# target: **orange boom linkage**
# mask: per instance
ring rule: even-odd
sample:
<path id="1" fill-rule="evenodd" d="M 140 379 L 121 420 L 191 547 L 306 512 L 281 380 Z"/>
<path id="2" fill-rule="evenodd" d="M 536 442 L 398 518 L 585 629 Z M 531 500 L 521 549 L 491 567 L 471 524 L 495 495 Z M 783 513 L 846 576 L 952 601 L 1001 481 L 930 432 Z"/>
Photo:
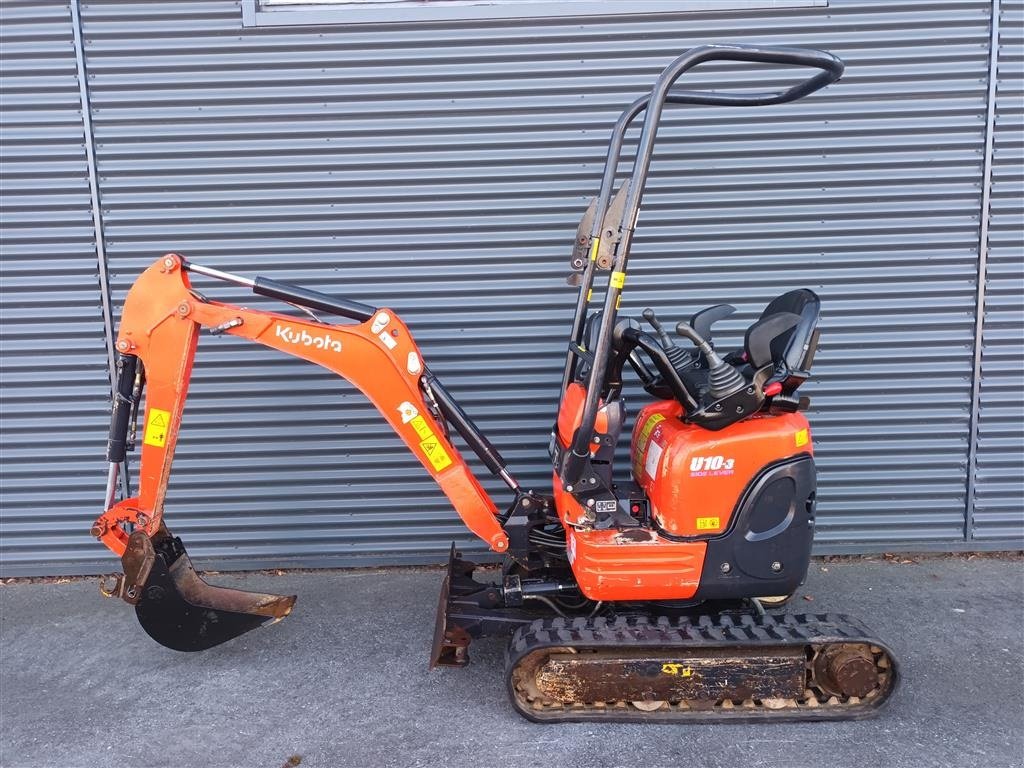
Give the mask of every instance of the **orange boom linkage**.
<path id="1" fill-rule="evenodd" d="M 158 561 L 153 543 L 179 549 L 168 575 L 193 603 L 211 609 L 222 606 L 226 598 L 239 615 L 256 609 L 263 620 L 285 616 L 295 598 L 258 595 L 208 586 L 195 573 L 178 540 L 171 537 L 162 520 L 165 497 L 200 329 L 247 338 L 317 364 L 337 373 L 363 392 L 441 487 L 468 528 L 500 554 L 508 550 L 508 539 L 496 516 L 497 508 L 471 472 L 437 420 L 444 407 L 452 404 L 455 418 L 468 419 L 426 369 L 421 354 L 406 326 L 393 312 L 319 294 L 319 309 L 357 319 L 357 324 L 337 325 L 209 301 L 191 288 L 188 269 L 248 285 L 258 292 L 287 300 L 307 300 L 312 292 L 262 278 L 251 280 L 190 264 L 177 254 L 168 254 L 148 268 L 135 282 L 125 301 L 117 342 L 121 382 L 112 425 L 106 511 L 95 522 L 91 532 L 125 562 L 125 576 L 104 591 L 138 603 Z M 143 372 L 146 392 L 137 496 L 113 503 L 118 471 L 124 452 L 124 423 L 138 402 Z M 139 613 L 144 626 L 158 640 L 172 646 L 196 642 L 180 632 Z M 225 639 L 205 630 L 203 637 L 215 644 Z M 481 449 L 494 451 L 485 441 Z M 425 396 L 441 399 L 427 403 Z M 504 473 L 503 461 L 495 469 Z"/>
<path id="2" fill-rule="evenodd" d="M 334 325 L 210 301 L 191 290 L 186 261 L 171 253 L 148 268 L 134 284 L 125 303 L 116 347 L 120 353 L 137 357 L 144 365 L 147 394 L 139 475 L 140 495 L 117 503 L 96 520 L 94 532 L 117 556 L 123 555 L 129 540 L 121 524 L 128 522 L 152 538 L 161 527 L 167 484 L 188 388 L 200 328 L 249 339 L 322 366 L 342 376 L 364 393 L 441 487 L 468 528 L 498 552 L 505 552 L 509 541 L 495 517 L 497 509 L 448 440 L 422 396 L 419 382 L 425 368 L 419 350 L 403 322 L 387 308 L 373 311 L 371 317 L 355 325 Z"/>
<path id="3" fill-rule="evenodd" d="M 104 510 L 91 532 L 121 558 L 124 574 L 102 588 L 133 605 L 144 631 L 170 649 L 192 651 L 206 649 L 289 614 L 296 598 L 212 587 L 197 574 L 181 541 L 163 523 L 165 496 L 200 331 L 243 337 L 328 368 L 362 391 L 443 490 L 467 527 L 501 557 L 500 569 L 479 569 L 452 549 L 441 590 L 430 663 L 464 666 L 472 639 L 510 634 L 506 679 L 513 706 L 529 719 L 697 721 L 854 718 L 869 715 L 887 701 L 897 682 L 895 659 L 861 624 L 842 616 L 765 616 L 765 605 L 782 603 L 803 583 L 810 559 L 818 487 L 806 398 L 797 391 L 808 380 L 818 339 L 819 299 L 811 289 L 790 290 L 772 300 L 745 332 L 742 348 L 719 352 L 712 326 L 736 311 L 728 304 L 709 306 L 676 325 L 677 345 L 650 308 L 638 319 L 618 312 L 661 111 L 668 104 L 751 106 L 788 103 L 838 80 L 844 65 L 825 51 L 729 45 L 696 47 L 669 64 L 650 93 L 628 105 L 613 129 L 600 189 L 579 225 L 569 261 L 578 290 L 548 447 L 551 492 L 523 490 L 496 449 L 427 367 L 406 325 L 391 311 L 262 277 L 246 278 L 166 255 L 141 274 L 126 298 L 117 343 L 117 384 L 107 454 L 109 468 Z M 813 74 L 778 92 L 749 93 L 676 90 L 673 83 L 688 69 L 713 60 L 811 68 Z M 306 312 L 303 318 L 214 302 L 191 287 L 196 275 L 243 286 Z M 449 440 L 449 427 L 512 490 L 512 502 L 500 512 Z M 613 469 L 626 418 L 624 370 L 631 369 L 651 399 L 636 415 L 627 473 Z M 138 495 L 116 502 L 120 469 L 137 427 L 142 430 Z M 628 177 L 613 196 L 626 130 L 643 113 L 643 126 Z M 320 313 L 347 319 L 345 325 L 323 322 Z"/>

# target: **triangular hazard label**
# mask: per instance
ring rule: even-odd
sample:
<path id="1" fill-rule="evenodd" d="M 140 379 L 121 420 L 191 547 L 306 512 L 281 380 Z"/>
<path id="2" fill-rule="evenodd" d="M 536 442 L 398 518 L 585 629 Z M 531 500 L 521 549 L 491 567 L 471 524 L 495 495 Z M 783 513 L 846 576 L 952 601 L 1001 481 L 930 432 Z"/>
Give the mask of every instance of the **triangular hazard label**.
<path id="1" fill-rule="evenodd" d="M 154 414 L 149 423 L 149 427 L 156 427 L 167 426 L 167 421 L 165 416 L 162 412 Z"/>
<path id="2" fill-rule="evenodd" d="M 434 441 L 425 441 L 421 443 L 423 449 L 428 456 L 432 454 L 437 447 L 438 443 Z"/>

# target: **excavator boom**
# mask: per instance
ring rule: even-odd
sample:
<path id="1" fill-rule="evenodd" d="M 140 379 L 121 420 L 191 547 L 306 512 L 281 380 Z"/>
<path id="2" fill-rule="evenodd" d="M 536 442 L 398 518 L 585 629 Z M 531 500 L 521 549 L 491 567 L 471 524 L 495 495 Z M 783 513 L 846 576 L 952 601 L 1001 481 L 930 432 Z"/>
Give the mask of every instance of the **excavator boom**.
<path id="1" fill-rule="evenodd" d="M 372 307 L 263 278 L 248 279 L 191 264 L 170 253 L 150 266 L 136 281 L 126 299 L 117 341 L 120 374 L 108 448 L 111 476 L 106 508 L 93 525 L 92 533 L 122 559 L 125 575 L 104 591 L 135 604 L 143 627 L 162 644 L 181 650 L 197 649 L 221 642 L 272 619 L 284 618 L 296 598 L 246 593 L 209 586 L 195 572 L 180 540 L 170 535 L 163 521 L 164 504 L 200 331 L 242 337 L 323 366 L 352 383 L 364 393 L 448 497 L 463 522 L 495 552 L 505 553 L 510 542 L 497 517 L 497 508 L 450 441 L 443 421 L 448 415 L 495 472 L 516 488 L 500 457 L 426 367 L 409 330 L 393 311 Z M 191 288 L 190 271 L 251 286 L 255 292 L 295 303 L 311 316 L 302 318 L 211 301 Z M 137 495 L 114 502 L 113 490 L 144 388 L 145 392 Z M 312 309 L 347 316 L 353 323 L 333 324 L 322 321 Z"/>

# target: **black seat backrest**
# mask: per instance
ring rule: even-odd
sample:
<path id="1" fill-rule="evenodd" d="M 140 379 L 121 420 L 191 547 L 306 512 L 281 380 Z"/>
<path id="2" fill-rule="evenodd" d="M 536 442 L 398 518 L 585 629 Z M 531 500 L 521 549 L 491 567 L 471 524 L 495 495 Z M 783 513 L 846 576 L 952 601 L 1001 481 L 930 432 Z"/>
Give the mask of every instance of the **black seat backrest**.
<path id="1" fill-rule="evenodd" d="M 745 348 L 748 360 L 755 370 L 771 363 L 780 374 L 804 374 L 801 379 L 806 378 L 806 372 L 810 369 L 817 344 L 818 334 L 817 328 L 820 312 L 820 300 L 814 292 L 808 289 L 798 289 L 781 295 L 768 304 L 758 320 L 746 331 Z"/>

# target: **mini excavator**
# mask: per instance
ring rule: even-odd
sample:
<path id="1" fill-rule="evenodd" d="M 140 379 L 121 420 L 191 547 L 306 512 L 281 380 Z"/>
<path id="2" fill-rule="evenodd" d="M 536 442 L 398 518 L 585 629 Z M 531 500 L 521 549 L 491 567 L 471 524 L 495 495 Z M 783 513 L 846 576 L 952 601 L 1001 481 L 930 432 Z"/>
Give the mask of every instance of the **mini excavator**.
<path id="1" fill-rule="evenodd" d="M 614 126 L 599 192 L 582 217 L 570 257 L 570 284 L 579 287 L 550 442 L 552 489 L 544 493 L 523 488 L 499 453 L 428 366 L 409 329 L 395 312 L 263 277 L 245 278 L 167 254 L 140 275 L 126 297 L 117 338 L 117 376 L 107 454 L 109 467 L 104 510 L 91 532 L 121 559 L 123 574 L 105 580 L 101 590 L 134 606 L 140 625 L 156 642 L 179 651 L 201 651 L 289 615 L 296 598 L 210 586 L 195 570 L 183 544 L 163 523 L 165 497 L 200 331 L 243 337 L 327 368 L 359 388 L 441 488 L 466 526 L 502 559 L 500 569 L 478 567 L 452 549 L 442 584 L 430 664 L 465 666 L 473 639 L 496 635 L 510 636 L 505 667 L 513 707 L 532 721 L 712 722 L 851 719 L 871 715 L 890 698 L 898 679 L 895 656 L 858 621 L 842 615 L 785 615 L 776 608 L 802 584 L 808 570 L 815 519 L 816 476 L 806 399 L 797 391 L 808 378 L 818 340 L 819 298 L 804 288 L 775 297 L 746 331 L 741 349 L 717 350 L 712 326 L 736 310 L 720 303 L 676 324 L 677 343 L 649 308 L 640 319 L 621 315 L 619 304 L 658 127 L 665 105 L 760 106 L 795 101 L 839 79 L 844 64 L 826 51 L 785 47 L 709 45 L 689 50 L 668 65 L 650 92 L 626 107 Z M 682 73 L 708 61 L 748 62 L 811 68 L 808 78 L 779 92 L 696 91 L 673 88 Z M 232 283 L 303 310 L 302 316 L 251 309 L 212 300 L 191 285 L 197 277 Z M 653 400 L 638 411 L 632 433 L 630 479 L 614 474 L 613 459 L 626 420 L 623 373 L 628 366 Z M 453 431 L 510 490 L 511 501 L 499 509 L 452 444 Z M 117 500 L 121 465 L 141 432 L 137 495 Z M 640 114 L 644 118 L 628 178 L 613 195 L 626 131 Z"/>

